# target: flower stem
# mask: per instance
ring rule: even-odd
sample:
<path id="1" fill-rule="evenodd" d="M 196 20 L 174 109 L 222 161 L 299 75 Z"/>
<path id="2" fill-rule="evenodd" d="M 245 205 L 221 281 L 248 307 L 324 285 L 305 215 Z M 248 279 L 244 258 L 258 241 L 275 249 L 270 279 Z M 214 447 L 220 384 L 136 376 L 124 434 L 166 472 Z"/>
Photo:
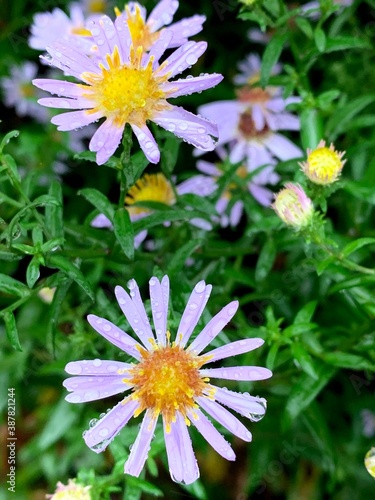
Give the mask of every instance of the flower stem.
<path id="1" fill-rule="evenodd" d="M 126 124 L 123 136 L 122 143 L 123 147 L 123 151 L 120 158 L 119 169 L 120 167 L 120 195 L 118 204 L 119 208 L 123 207 L 126 194 L 128 190 L 134 182 L 134 177 L 133 166 L 131 158 L 132 138 L 132 130 L 129 124 Z"/>

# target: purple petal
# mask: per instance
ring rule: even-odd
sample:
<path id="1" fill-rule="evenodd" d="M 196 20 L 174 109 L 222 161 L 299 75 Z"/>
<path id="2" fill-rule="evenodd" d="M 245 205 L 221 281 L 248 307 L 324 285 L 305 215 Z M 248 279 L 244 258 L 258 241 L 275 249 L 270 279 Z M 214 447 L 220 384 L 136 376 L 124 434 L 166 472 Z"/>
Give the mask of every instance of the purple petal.
<path id="1" fill-rule="evenodd" d="M 167 82 L 161 86 L 161 89 L 167 94 L 167 98 L 175 98 L 180 96 L 189 95 L 196 92 L 200 92 L 207 89 L 211 88 L 215 86 L 223 80 L 223 76 L 219 74 L 214 73 L 214 74 L 205 75 L 186 79 L 176 80 L 171 82 Z"/>
<path id="2" fill-rule="evenodd" d="M 270 206 L 274 197 L 273 192 L 268 189 L 261 186 L 259 186 L 253 183 L 250 183 L 249 188 L 250 193 L 251 193 L 256 200 L 257 201 L 262 205 L 267 207 Z"/>
<path id="3" fill-rule="evenodd" d="M 244 440 L 250 442 L 252 439 L 252 435 L 250 431 L 232 414 L 227 410 L 216 402 L 210 400 L 206 397 L 201 396 L 196 399 L 199 405 L 213 418 L 222 425 L 233 434 Z"/>
<path id="4" fill-rule="evenodd" d="M 75 99 L 61 98 L 46 97 L 48 98 L 42 98 L 38 100 L 39 104 L 47 107 L 65 109 L 90 109 L 94 107 L 94 103 L 86 98 L 80 97 Z"/>
<path id="5" fill-rule="evenodd" d="M 83 111 L 78 111 L 62 113 L 55 116 L 51 119 L 51 123 L 57 125 L 59 131 L 68 131 L 75 130 L 94 122 L 101 118 L 103 116 L 101 112 L 96 112 L 94 113 L 82 110 Z"/>
<path id="6" fill-rule="evenodd" d="M 263 130 L 266 124 L 265 116 L 264 111 L 260 105 L 256 104 L 254 104 L 252 108 L 252 119 L 253 119 L 256 130 L 260 131 Z"/>
<path id="7" fill-rule="evenodd" d="M 268 369 L 263 367 L 251 366 L 239 366 L 235 367 L 229 367 L 209 369 L 200 369 L 200 375 L 206 377 L 213 378 L 217 378 L 229 380 L 254 381 L 260 380 L 264 380 L 272 377 L 272 372 Z"/>
<path id="8" fill-rule="evenodd" d="M 147 349 L 152 349 L 153 347 L 152 341 L 150 342 L 154 337 L 148 320 L 146 322 L 143 312 L 139 310 L 138 305 L 134 303 L 126 291 L 121 286 L 115 286 L 115 294 L 119 305 L 130 325 L 141 341 Z"/>
<path id="9" fill-rule="evenodd" d="M 196 165 L 198 170 L 208 175 L 217 177 L 222 175 L 222 172 L 217 168 L 215 164 L 203 160 L 199 160 Z"/>
<path id="10" fill-rule="evenodd" d="M 138 360 L 142 359 L 141 358 L 140 351 L 142 350 L 142 346 L 130 336 L 125 332 L 107 320 L 91 314 L 87 316 L 87 320 L 94 329 L 110 342 L 131 356 Z"/>
<path id="11" fill-rule="evenodd" d="M 295 144 L 285 137 L 279 134 L 275 133 L 269 137 L 264 140 L 264 142 L 271 152 L 278 158 L 283 161 L 302 157 L 303 153 L 300 148 L 295 145 Z"/>
<path id="12" fill-rule="evenodd" d="M 193 342 L 188 348 L 189 351 L 193 351 L 195 354 L 199 354 L 222 330 L 232 318 L 236 312 L 239 305 L 238 301 L 233 301 L 227 305 L 218 313 L 213 317 L 196 338 Z"/>
<path id="13" fill-rule="evenodd" d="M 217 189 L 217 185 L 215 181 L 212 177 L 208 177 L 203 175 L 196 175 L 179 184 L 176 188 L 179 195 L 190 193 L 196 194 L 201 196 L 206 197 L 210 195 Z"/>
<path id="14" fill-rule="evenodd" d="M 106 56 L 113 53 L 115 46 L 117 46 L 120 50 L 120 43 L 118 39 L 117 31 L 111 19 L 107 16 L 104 15 L 100 18 L 87 23 L 87 28 L 90 30 L 101 57 L 105 66 L 108 68 L 108 65 L 106 61 Z M 124 63 L 128 61 L 123 61 Z"/>
<path id="15" fill-rule="evenodd" d="M 113 226 L 110 220 L 103 214 L 99 214 L 90 222 L 91 227 L 98 228 L 113 228 Z"/>
<path id="16" fill-rule="evenodd" d="M 127 285 L 130 291 L 130 296 L 133 304 L 141 318 L 143 325 L 147 325 L 147 329 L 150 335 L 154 338 L 154 337 L 146 311 L 141 297 L 140 291 L 135 279 L 130 279 Z M 142 232 L 136 236 L 140 236 Z M 147 236 L 147 230 L 146 233 Z M 143 241 L 144 237 L 142 240 Z"/>
<path id="17" fill-rule="evenodd" d="M 207 42 L 197 42 L 189 41 L 175 51 L 164 61 L 156 72 L 156 76 L 163 76 L 168 74 L 169 79 L 182 72 L 196 63 L 201 55 L 204 53 L 207 48 Z"/>
<path id="18" fill-rule="evenodd" d="M 102 452 L 129 421 L 134 414 L 139 405 L 139 402 L 128 397 L 113 408 L 93 426 L 82 435 L 85 441 L 87 446 L 97 453 Z"/>
<path id="19" fill-rule="evenodd" d="M 65 397 L 65 400 L 71 403 L 80 403 L 102 399 L 124 392 L 131 388 L 133 386 L 124 383 L 122 379 L 126 377 L 126 373 L 122 375 L 100 377 L 96 376 L 91 377 L 85 376 L 70 377 L 64 380 L 63 385 L 67 390 L 73 392 Z"/>
<path id="20" fill-rule="evenodd" d="M 289 113 L 285 112 L 286 113 L 279 113 L 272 116 L 272 123 L 269 123 L 271 130 L 293 130 L 297 131 L 300 130 L 300 121 L 299 117 L 297 117 Z"/>
<path id="21" fill-rule="evenodd" d="M 160 152 L 157 144 L 151 132 L 146 125 L 139 127 L 133 124 L 131 124 L 132 129 L 136 136 L 139 142 L 140 146 L 144 153 L 147 159 L 152 163 L 158 163 L 160 159 Z"/>
<path id="22" fill-rule="evenodd" d="M 230 153 L 229 158 L 231 163 L 234 164 L 243 161 L 246 155 L 246 147 L 247 145 L 245 141 L 241 140 L 239 140 L 234 146 L 231 150 Z"/>
<path id="23" fill-rule="evenodd" d="M 164 276 L 161 282 L 155 277 L 152 277 L 149 282 L 150 295 L 151 301 L 151 307 L 152 313 L 156 336 L 159 344 L 165 346 L 166 344 L 167 316 L 168 312 L 169 290 L 169 281 L 167 276 Z"/>
<path id="24" fill-rule="evenodd" d="M 191 484 L 199 478 L 199 470 L 192 446 L 191 440 L 188 431 L 184 418 L 178 411 L 176 414 L 176 422 L 172 422 L 170 431 L 168 434 L 164 421 L 164 435 L 168 459 L 169 468 L 171 476 L 174 481 L 186 484 Z"/>
<path id="25" fill-rule="evenodd" d="M 157 420 L 152 414 L 152 410 L 147 410 L 143 420 L 135 442 L 132 447 L 129 457 L 124 466 L 124 472 L 134 476 L 138 477 L 143 468 L 150 449 L 150 444 L 153 437 Z"/>
<path id="26" fill-rule="evenodd" d="M 184 347 L 188 341 L 192 333 L 198 322 L 211 293 L 212 287 L 211 285 L 206 285 L 203 280 L 196 284 L 190 296 L 184 311 L 177 331 L 179 336 L 177 340 L 178 344 Z"/>
<path id="27" fill-rule="evenodd" d="M 231 391 L 225 388 L 221 388 L 213 385 L 210 386 L 215 389 L 215 399 L 224 405 L 234 410 L 240 414 L 253 421 L 258 421 L 264 416 L 267 406 L 266 399 L 252 396 L 247 393 L 239 393 Z"/>
<path id="28" fill-rule="evenodd" d="M 218 137 L 218 130 L 216 125 L 209 121 L 185 110 L 182 107 L 172 106 L 172 109 L 165 110 L 160 112 L 154 116 L 153 121 L 167 130 L 172 132 L 177 136 L 182 138 L 191 144 L 203 150 L 210 151 L 215 148 L 215 143 L 211 136 Z"/>
<path id="29" fill-rule="evenodd" d="M 167 48 L 169 47 L 171 40 L 173 36 L 173 32 L 168 29 L 164 29 L 160 34 L 158 40 L 154 43 L 149 52 L 148 57 L 145 61 L 145 65 L 152 57 L 154 58 L 153 65 L 154 70 L 158 66 L 158 62 L 160 58 L 164 53 Z"/>
<path id="30" fill-rule="evenodd" d="M 273 165 L 275 161 L 267 149 L 264 144 L 255 144 L 251 143 L 247 145 L 248 168 L 250 172 L 255 170 L 262 166 L 267 165 Z"/>
<path id="31" fill-rule="evenodd" d="M 207 17 L 200 15 L 195 15 L 189 18 L 186 18 L 167 27 L 172 31 L 173 35 L 169 48 L 178 47 L 182 45 L 187 42 L 189 37 L 193 36 L 198 33 L 202 30 L 202 25 L 205 21 Z"/>
<path id="32" fill-rule="evenodd" d="M 65 73 L 75 77 L 80 80 L 84 81 L 82 75 L 85 72 L 98 73 L 99 69 L 89 57 L 79 51 L 74 45 L 70 45 L 68 39 L 63 42 L 56 41 L 46 48 L 51 57 L 51 63 Z"/>
<path id="33" fill-rule="evenodd" d="M 76 97 L 80 97 L 84 92 L 81 85 L 65 81 L 50 79 L 34 79 L 32 82 L 35 86 L 43 90 L 60 96 L 72 98 Z"/>
<path id="34" fill-rule="evenodd" d="M 259 338 L 253 338 L 251 339 L 245 339 L 233 342 L 217 348 L 210 351 L 204 354 L 205 357 L 210 356 L 208 363 L 210 363 L 218 360 L 248 352 L 258 348 L 259 347 L 264 344 L 264 340 Z"/>
<path id="35" fill-rule="evenodd" d="M 129 363 L 125 363 L 116 361 L 112 361 L 95 359 L 96 360 L 86 360 L 70 362 L 65 366 L 65 370 L 68 374 L 73 375 L 81 375 L 88 376 L 92 375 L 111 376 L 116 375 L 118 370 L 126 370 L 133 366 Z"/>
<path id="36" fill-rule="evenodd" d="M 233 461 L 236 457 L 230 445 L 219 432 L 202 412 L 198 409 L 188 410 L 188 416 L 192 423 L 198 430 L 210 445 L 222 456 L 226 459 Z"/>
<path id="37" fill-rule="evenodd" d="M 230 224 L 233 228 L 234 227 L 238 224 L 241 218 L 243 211 L 243 202 L 239 199 L 233 206 L 230 212 Z"/>
<path id="38" fill-rule="evenodd" d="M 147 21 L 147 25 L 151 28 L 152 32 L 158 31 L 162 26 L 169 25 L 172 21 L 174 15 L 178 8 L 179 4 L 178 0 L 161 0 L 155 7 L 151 12 L 149 16 Z"/>
<path id="39" fill-rule="evenodd" d="M 107 118 L 96 131 L 89 144 L 89 150 L 97 153 L 96 158 L 97 164 L 100 165 L 104 164 L 115 152 L 121 140 L 124 129 L 123 125 L 119 126 L 115 125 L 113 121 Z"/>

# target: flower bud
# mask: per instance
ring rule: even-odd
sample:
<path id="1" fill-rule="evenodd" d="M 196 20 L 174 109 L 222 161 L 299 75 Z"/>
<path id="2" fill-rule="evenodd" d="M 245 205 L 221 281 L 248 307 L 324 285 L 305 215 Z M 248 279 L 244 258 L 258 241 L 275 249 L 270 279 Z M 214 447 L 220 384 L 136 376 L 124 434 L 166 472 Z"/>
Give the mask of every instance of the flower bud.
<path id="1" fill-rule="evenodd" d="M 321 140 L 316 149 L 313 150 L 307 149 L 307 161 L 300 163 L 303 172 L 313 183 L 317 184 L 326 185 L 335 182 L 339 177 L 346 160 L 341 160 L 345 152 L 339 152 L 335 150 L 332 143 L 328 149 L 324 140 Z"/>
<path id="2" fill-rule="evenodd" d="M 69 479 L 68 484 L 69 485 L 65 485 L 60 482 L 57 483 L 57 487 L 53 495 L 47 495 L 46 498 L 52 500 L 91 500 L 91 495 L 89 491 L 91 488 L 91 486 L 83 486 L 79 484 L 76 484 L 75 480 Z"/>
<path id="3" fill-rule="evenodd" d="M 272 207 L 283 222 L 294 227 L 299 228 L 307 226 L 311 221 L 314 211 L 312 202 L 300 185 L 297 184 L 287 183 L 281 191 L 275 195 L 275 200 Z"/>

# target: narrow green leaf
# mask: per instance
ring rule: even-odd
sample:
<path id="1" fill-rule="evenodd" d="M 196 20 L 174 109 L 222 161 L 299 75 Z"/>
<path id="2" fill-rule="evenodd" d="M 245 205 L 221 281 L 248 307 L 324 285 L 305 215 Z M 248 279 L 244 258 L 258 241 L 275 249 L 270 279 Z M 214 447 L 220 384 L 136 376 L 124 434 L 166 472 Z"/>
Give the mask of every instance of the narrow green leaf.
<path id="1" fill-rule="evenodd" d="M 328 295 L 331 295 L 340 291 L 363 286 L 369 284 L 373 284 L 375 281 L 375 276 L 369 275 L 361 275 L 361 276 L 344 280 L 332 285 L 328 291 Z"/>
<path id="2" fill-rule="evenodd" d="M 284 429 L 289 427 L 292 421 L 313 401 L 335 374 L 336 370 L 331 366 L 321 363 L 323 364 L 318 365 L 316 372 L 318 378 L 314 379 L 309 375 L 303 373 L 293 385 L 287 401 L 283 421 L 283 425 Z"/>
<path id="3" fill-rule="evenodd" d="M 345 257 L 349 256 L 350 254 L 367 245 L 374 244 L 375 244 L 375 238 L 365 237 L 364 238 L 360 238 L 346 245 L 342 251 L 342 255 Z"/>
<path id="4" fill-rule="evenodd" d="M 103 214 L 113 223 L 114 211 L 113 206 L 109 201 L 106 196 L 99 191 L 93 188 L 85 188 L 80 190 L 78 194 L 81 195 Z"/>
<path id="5" fill-rule="evenodd" d="M 327 38 L 325 52 L 327 53 L 337 51 L 341 51 L 351 49 L 370 49 L 371 47 L 367 40 L 362 39 L 358 37 L 344 36 L 332 38 Z"/>
<path id="6" fill-rule="evenodd" d="M 175 167 L 177 160 L 180 148 L 181 140 L 176 138 L 172 133 L 171 136 L 166 139 L 163 146 L 161 157 L 161 162 L 160 164 L 162 172 L 169 178 L 173 171 Z"/>
<path id="7" fill-rule="evenodd" d="M 26 273 L 26 278 L 27 284 L 29 288 L 33 288 L 34 285 L 39 278 L 40 274 L 40 264 L 39 260 L 37 256 L 34 256 L 31 260 L 27 268 Z"/>
<path id="8" fill-rule="evenodd" d="M 326 134 L 331 140 L 335 140 L 341 133 L 345 131 L 348 125 L 350 125 L 351 120 L 364 109 L 366 108 L 375 101 L 375 95 L 364 95 L 350 101 L 341 107 L 337 109 L 330 119 L 327 123 L 326 128 Z"/>
<path id="9" fill-rule="evenodd" d="M 132 261 L 134 257 L 134 232 L 133 225 L 130 219 L 128 211 L 124 208 L 120 208 L 116 210 L 114 215 L 113 222 L 114 231 L 116 238 L 125 254 Z"/>
<path id="10" fill-rule="evenodd" d="M 58 320 L 59 313 L 65 297 L 70 287 L 74 280 L 66 278 L 66 274 L 62 272 L 58 272 L 51 277 L 51 281 L 56 281 L 56 289 L 53 298 L 52 302 L 49 308 L 49 315 L 47 329 L 47 344 L 50 350 L 54 356 L 55 350 L 55 341 L 56 327 Z M 49 286 L 53 286 L 55 284 L 50 282 Z"/>
<path id="11" fill-rule="evenodd" d="M 263 281 L 267 277 L 273 266 L 276 256 L 276 249 L 274 241 L 271 237 L 269 237 L 263 247 L 261 251 L 256 265 L 255 272 L 255 277 L 256 281 Z"/>
<path id="12" fill-rule="evenodd" d="M 268 369 L 273 370 L 276 362 L 276 358 L 280 347 L 280 345 L 276 343 L 272 343 L 272 344 L 267 354 L 266 361 L 265 365 Z"/>
<path id="13" fill-rule="evenodd" d="M 336 367 L 349 369 L 356 370 L 368 370 L 375 371 L 375 364 L 366 359 L 361 356 L 354 354 L 338 351 L 333 352 L 324 354 L 323 359 L 327 363 Z"/>
<path id="14" fill-rule="evenodd" d="M 176 250 L 168 265 L 167 269 L 167 273 L 169 277 L 173 276 L 177 274 L 184 268 L 186 260 L 193 254 L 195 250 L 201 246 L 202 241 L 198 239 L 194 239 L 189 241 L 182 246 Z"/>
<path id="15" fill-rule="evenodd" d="M 169 210 L 152 214 L 137 221 L 133 223 L 135 235 L 142 230 L 145 229 L 168 222 L 179 221 L 177 220 L 188 221 L 194 218 L 202 218 L 202 213 L 195 210 L 185 210 L 171 209 Z"/>
<path id="16" fill-rule="evenodd" d="M 96 161 L 96 153 L 94 152 L 88 151 L 84 151 L 74 155 L 74 159 L 79 160 L 89 161 L 94 163 L 98 163 Z M 107 160 L 105 164 L 105 166 L 112 168 L 117 170 L 119 167 L 119 162 L 120 160 L 114 156 L 113 156 Z"/>
<path id="17" fill-rule="evenodd" d="M 41 248 L 42 252 L 47 253 L 47 252 L 56 251 L 59 247 L 63 245 L 64 241 L 64 239 L 62 238 L 55 238 L 53 239 L 52 239 L 43 244 Z"/>
<path id="18" fill-rule="evenodd" d="M 9 142 L 12 138 L 16 138 L 19 136 L 19 132 L 18 130 L 14 130 L 9 132 L 2 138 L 0 145 L 0 154 L 2 153 L 4 148 Z"/>
<path id="19" fill-rule="evenodd" d="M 149 164 L 149 160 L 144 155 L 143 151 L 138 151 L 138 152 L 132 155 L 131 159 L 133 167 L 134 178 L 134 182 L 135 182 L 140 178 L 143 173 L 145 169 Z"/>
<path id="20" fill-rule="evenodd" d="M 3 314 L 3 318 L 5 323 L 6 333 L 8 339 L 13 348 L 18 351 L 22 351 L 22 348 L 19 341 L 18 332 L 14 315 L 12 312 L 8 311 Z"/>
<path id="21" fill-rule="evenodd" d="M 299 342 L 295 342 L 292 346 L 292 354 L 294 358 L 301 367 L 304 372 L 308 375 L 314 379 L 317 379 L 318 377 L 313 360 L 311 356 Z"/>
<path id="22" fill-rule="evenodd" d="M 278 61 L 280 56 L 288 37 L 288 33 L 276 33 L 271 39 L 266 48 L 264 52 L 262 60 L 261 73 L 260 83 L 262 87 L 266 86 L 271 75 L 273 67 Z"/>
<path id="23" fill-rule="evenodd" d="M 326 45 L 327 40 L 324 31 L 320 28 L 319 27 L 315 29 L 314 34 L 314 38 L 315 44 L 319 52 L 323 53 L 325 51 Z"/>
<path id="24" fill-rule="evenodd" d="M 316 324 L 314 323 L 299 323 L 297 324 L 293 324 L 284 329 L 283 334 L 288 337 L 291 337 L 303 334 L 303 333 L 310 332 L 316 328 Z"/>
<path id="25" fill-rule="evenodd" d="M 50 255 L 46 260 L 46 267 L 56 268 L 64 272 L 78 284 L 94 302 L 94 293 L 92 288 L 90 284 L 83 275 L 81 271 L 71 262 L 65 258 L 59 255 Z"/>
<path id="26" fill-rule="evenodd" d="M 3 154 L 1 159 L 3 164 L 7 169 L 8 170 L 8 174 L 13 185 L 14 184 L 21 181 L 21 179 L 16 163 L 13 157 L 7 154 Z"/>
<path id="27" fill-rule="evenodd" d="M 305 323 L 309 323 L 313 316 L 317 305 L 317 301 L 310 301 L 301 308 L 296 315 L 293 323 L 296 324 Z"/>
<path id="28" fill-rule="evenodd" d="M 301 17 L 297 16 L 295 19 L 296 24 L 300 29 L 309 39 L 313 39 L 313 31 L 312 27 L 310 23 L 305 17 Z"/>
<path id="29" fill-rule="evenodd" d="M 0 291 L 8 294 L 15 295 L 22 297 L 29 295 L 29 290 L 27 286 L 21 282 L 11 277 L 4 274 L 0 274 Z"/>
<path id="30" fill-rule="evenodd" d="M 314 149 L 316 148 L 319 142 L 323 137 L 323 124 L 322 120 L 321 115 L 317 109 L 307 108 L 302 111 L 300 116 L 301 124 L 301 138 L 303 147 L 305 150 L 309 148 Z"/>
<path id="31" fill-rule="evenodd" d="M 183 204 L 186 206 L 191 207 L 199 211 L 201 211 L 207 215 L 217 216 L 217 212 L 214 204 L 207 199 L 201 196 L 191 193 L 190 193 L 179 196 L 179 205 Z"/>
<path id="32" fill-rule="evenodd" d="M 127 475 L 126 477 L 126 481 L 128 485 L 132 488 L 136 488 L 145 493 L 149 495 L 151 495 L 157 497 L 163 496 L 163 492 L 158 488 L 149 482 L 145 480 L 138 477 Z M 128 496 L 125 496 L 126 499 L 128 499 Z"/>
<path id="33" fill-rule="evenodd" d="M 56 204 L 51 204 L 46 206 L 45 212 L 45 216 L 46 226 L 49 232 L 53 238 L 63 238 L 64 234 L 63 209 L 63 201 L 61 184 L 57 181 L 53 181 L 49 189 L 49 195 L 56 200 Z"/>

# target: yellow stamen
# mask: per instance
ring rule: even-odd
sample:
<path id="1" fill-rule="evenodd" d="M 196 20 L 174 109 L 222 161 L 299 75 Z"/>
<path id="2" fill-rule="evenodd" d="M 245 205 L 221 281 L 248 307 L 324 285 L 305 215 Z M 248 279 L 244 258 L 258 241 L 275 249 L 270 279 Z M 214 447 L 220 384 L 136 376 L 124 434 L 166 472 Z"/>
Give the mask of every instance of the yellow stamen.
<path id="1" fill-rule="evenodd" d="M 141 14 L 140 6 L 136 5 L 135 8 L 135 12 L 131 13 L 129 6 L 125 6 L 127 17 L 127 22 L 132 39 L 133 45 L 136 47 L 142 46 L 145 51 L 149 50 L 152 46 L 158 39 L 160 35 L 160 31 L 152 33 L 149 26 L 145 22 Z"/>
<path id="2" fill-rule="evenodd" d="M 320 142 L 315 150 L 308 150 L 308 154 L 307 161 L 300 164 L 305 175 L 313 182 L 317 184 L 329 184 L 335 182 L 339 177 L 346 160 L 343 161 L 342 158 L 345 153 L 336 151 L 332 143 L 329 148 L 325 146 L 325 141 L 320 141 Z"/>
<path id="3" fill-rule="evenodd" d="M 175 205 L 176 199 L 172 187 L 170 183 L 163 174 L 159 173 L 155 174 L 146 174 L 140 179 L 136 183 L 129 191 L 125 199 L 125 203 L 129 206 L 127 208 L 131 216 L 142 214 L 149 213 L 150 209 L 144 207 L 130 206 L 137 202 L 148 201 L 160 202 L 170 206 Z"/>
<path id="4" fill-rule="evenodd" d="M 97 105 L 92 109 L 88 110 L 87 113 L 94 113 L 101 112 L 103 116 L 110 117 L 115 125 L 120 127 L 128 123 L 142 126 L 158 112 L 171 107 L 165 99 L 166 95 L 160 88 L 160 84 L 167 80 L 167 76 L 159 77 L 154 74 L 151 59 L 145 68 L 141 66 L 143 51 L 141 47 L 136 48 L 131 47 L 129 64 L 122 63 L 118 48 L 116 45 L 113 53 L 106 56 L 107 68 L 103 64 L 99 65 L 100 73 L 83 72 L 81 78 L 90 85 L 80 85 L 83 90 L 82 96 L 94 101 Z"/>
<path id="5" fill-rule="evenodd" d="M 195 398 L 207 392 L 207 379 L 200 376 L 199 369 L 206 361 L 206 357 L 200 357 L 189 352 L 176 345 L 172 345 L 160 346 L 158 350 L 146 351 L 142 354 L 142 361 L 129 370 L 130 376 L 124 381 L 133 386 L 132 398 L 137 400 L 140 406 L 136 412 L 136 416 L 146 409 L 151 409 L 155 418 L 161 412 L 166 424 L 166 431 L 170 431 L 171 423 L 176 420 L 176 411 L 182 414 L 188 423 L 187 412 L 196 408 Z M 193 413 L 194 418 L 198 415 Z"/>
<path id="6" fill-rule="evenodd" d="M 91 31 L 87 29 L 83 26 L 77 26 L 70 29 L 71 34 L 86 37 L 91 37 L 92 35 Z"/>

